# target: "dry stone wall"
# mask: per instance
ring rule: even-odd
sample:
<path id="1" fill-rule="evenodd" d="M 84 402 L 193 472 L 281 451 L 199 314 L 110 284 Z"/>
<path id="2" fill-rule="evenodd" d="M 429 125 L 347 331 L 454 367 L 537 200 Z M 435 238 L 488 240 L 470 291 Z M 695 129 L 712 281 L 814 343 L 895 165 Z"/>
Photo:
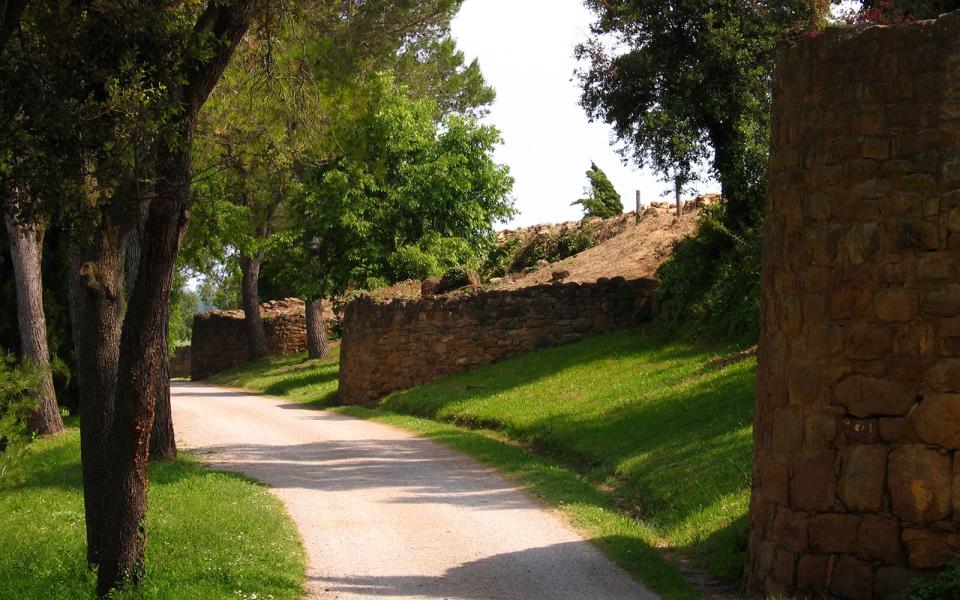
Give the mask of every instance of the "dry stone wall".
<path id="1" fill-rule="evenodd" d="M 656 282 L 650 279 L 626 280 L 621 277 L 583 284 L 576 283 L 544 285 L 509 291 L 482 291 L 475 294 L 380 303 L 366 295 L 347 305 L 343 322 L 340 374 L 340 401 L 350 404 L 371 404 L 388 393 L 407 388 L 476 366 L 494 362 L 507 356 L 553 345 L 576 341 L 590 335 L 633 326 L 649 318 Z"/>
<path id="2" fill-rule="evenodd" d="M 213 311 L 196 315 L 194 319 L 190 354 L 191 362 L 191 379 L 202 380 L 240 364 L 248 360 L 248 345 L 245 331 L 243 311 Z M 295 354 L 306 350 L 306 331 L 305 308 L 303 301 L 293 298 L 284 300 L 261 303 L 260 310 L 264 325 L 268 354 L 275 355 Z"/>
<path id="3" fill-rule="evenodd" d="M 746 584 L 751 595 L 856 598 L 891 597 L 912 578 L 960 557 L 960 250 L 960 11 L 932 21 L 887 28 L 831 30 L 784 53 L 776 77 L 763 273 L 763 309 L 759 349 L 753 485 Z"/>

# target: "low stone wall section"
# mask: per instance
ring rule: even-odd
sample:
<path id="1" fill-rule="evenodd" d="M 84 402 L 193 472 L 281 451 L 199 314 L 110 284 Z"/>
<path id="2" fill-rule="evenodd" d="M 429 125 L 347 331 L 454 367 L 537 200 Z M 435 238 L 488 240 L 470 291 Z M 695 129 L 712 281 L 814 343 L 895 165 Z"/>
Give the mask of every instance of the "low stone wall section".
<path id="1" fill-rule="evenodd" d="M 202 380 L 247 361 L 249 358 L 243 311 L 212 311 L 195 316 L 191 344 L 191 377 L 194 381 Z M 296 298 L 262 303 L 260 309 L 264 324 L 268 355 L 294 354 L 306 351 L 306 324 L 304 303 Z"/>
<path id="2" fill-rule="evenodd" d="M 452 297 L 440 297 L 382 303 L 365 296 L 351 302 L 346 308 L 343 326 L 340 373 L 340 401 L 349 404 L 370 405 L 391 392 L 411 387 L 477 366 L 492 363 L 505 357 L 545 347 L 577 341 L 587 336 L 634 326 L 650 318 L 652 298 L 657 286 L 655 280 L 614 278 L 585 284 L 574 283 L 544 285 L 509 291 L 496 290 Z"/>

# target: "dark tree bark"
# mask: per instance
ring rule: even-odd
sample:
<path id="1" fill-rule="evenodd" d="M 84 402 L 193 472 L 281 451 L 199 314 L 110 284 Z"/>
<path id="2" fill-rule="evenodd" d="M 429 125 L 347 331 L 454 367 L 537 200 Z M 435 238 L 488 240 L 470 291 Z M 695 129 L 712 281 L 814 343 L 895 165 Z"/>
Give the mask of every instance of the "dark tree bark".
<path id="1" fill-rule="evenodd" d="M 157 392 L 153 430 L 151 434 L 149 454 L 150 460 L 167 460 L 175 458 L 177 454 L 171 407 L 169 373 L 169 357 L 164 353 L 164 363 L 162 367 L 162 375 L 156 380 Z M 127 254 L 127 298 L 135 285 L 142 253 L 141 248 L 141 242 L 147 205 L 145 202 L 138 218 L 137 230 L 130 238 Z M 167 328 L 165 325 L 164 336 L 164 344 L 167 337 Z"/>
<path id="2" fill-rule="evenodd" d="M 326 334 L 326 329 L 322 309 L 322 298 L 317 298 L 307 305 L 306 310 L 307 345 L 309 358 L 314 359 L 325 358 L 329 352 L 329 346 Z"/>
<path id="3" fill-rule="evenodd" d="M 91 239 L 75 240 L 71 245 L 71 309 L 80 401 L 81 454 L 87 539 L 87 558 L 90 565 L 100 564 L 104 520 L 111 518 L 106 496 L 106 483 L 109 477 L 110 455 L 107 438 L 113 422 L 121 330 L 123 326 L 125 306 L 123 295 L 124 271 L 124 251 L 129 228 L 117 225 L 111 217 L 106 216 L 100 229 Z"/>
<path id="4" fill-rule="evenodd" d="M 252 257 L 241 254 L 240 260 L 242 276 L 242 300 L 247 338 L 249 359 L 253 360 L 265 357 L 267 353 L 266 340 L 263 322 L 260 312 L 260 306 L 258 286 L 260 271 L 264 255 L 261 253 L 256 256 Z"/>
<path id="5" fill-rule="evenodd" d="M 155 193 L 150 205 L 141 240 L 141 260 L 121 333 L 114 418 L 107 440 L 109 451 L 109 478 L 106 482 L 106 519 L 97 522 L 103 531 L 96 592 L 102 597 L 125 582 L 138 583 L 143 578 L 146 538 L 145 522 L 149 439 L 153 428 L 157 391 L 156 379 L 162 376 L 167 351 L 165 329 L 168 319 L 170 293 L 180 241 L 188 220 L 192 140 L 198 112 L 219 79 L 252 20 L 255 0 L 235 0 L 231 3 L 209 2 L 193 29 L 200 36 L 209 35 L 218 45 L 211 56 L 187 63 L 185 84 L 174 92 L 184 110 L 178 114 L 179 126 L 173 145 L 161 146 L 157 154 Z"/>
<path id="6" fill-rule="evenodd" d="M 177 454 L 177 450 L 173 425 L 170 392 L 169 359 L 168 352 L 164 352 L 161 367 L 161 376 L 156 380 L 157 390 L 157 397 L 155 409 L 154 423 L 150 439 L 149 459 L 153 461 L 174 459 Z M 167 327 L 165 327 L 163 335 L 164 342 L 166 345 L 167 333 Z"/>
<path id="7" fill-rule="evenodd" d="M 31 430 L 42 436 L 63 432 L 64 426 L 60 414 L 54 389 L 47 343 L 46 321 L 43 306 L 41 259 L 43 240 L 43 229 L 34 224 L 17 223 L 8 215 L 6 221 L 16 288 L 18 322 L 23 356 L 36 365 L 41 370 L 41 378 L 37 389 L 38 407 L 29 415 L 28 424 Z"/>

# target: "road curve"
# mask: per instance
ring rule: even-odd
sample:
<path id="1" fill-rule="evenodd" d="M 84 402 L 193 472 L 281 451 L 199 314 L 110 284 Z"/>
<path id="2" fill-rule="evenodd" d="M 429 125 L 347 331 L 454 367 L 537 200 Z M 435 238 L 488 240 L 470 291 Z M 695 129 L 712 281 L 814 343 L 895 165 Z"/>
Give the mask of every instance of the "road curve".
<path id="1" fill-rule="evenodd" d="M 284 401 L 205 385 L 174 383 L 172 389 L 174 423 L 179 445 L 219 468 L 237 471 L 270 485 L 298 526 L 308 554 L 308 597 L 325 599 L 410 598 L 533 600 L 624 600 L 656 597 L 514 484 L 478 462 L 444 446 L 391 427 L 346 416 L 300 408 Z"/>

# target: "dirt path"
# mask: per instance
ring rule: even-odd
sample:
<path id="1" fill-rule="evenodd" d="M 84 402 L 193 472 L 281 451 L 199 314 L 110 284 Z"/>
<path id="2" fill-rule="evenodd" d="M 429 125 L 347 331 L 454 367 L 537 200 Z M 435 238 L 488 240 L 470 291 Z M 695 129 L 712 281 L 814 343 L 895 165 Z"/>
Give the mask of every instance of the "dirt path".
<path id="1" fill-rule="evenodd" d="M 421 598 L 543 600 L 552 599 L 641 599 L 656 598 L 562 522 L 511 483 L 479 463 L 441 445 L 383 425 L 349 417 L 303 409 L 285 402 L 214 387 L 177 383 L 172 387 L 174 420 L 179 445 L 221 468 L 241 472 L 270 485 L 298 526 L 307 549 L 309 598 Z"/>

